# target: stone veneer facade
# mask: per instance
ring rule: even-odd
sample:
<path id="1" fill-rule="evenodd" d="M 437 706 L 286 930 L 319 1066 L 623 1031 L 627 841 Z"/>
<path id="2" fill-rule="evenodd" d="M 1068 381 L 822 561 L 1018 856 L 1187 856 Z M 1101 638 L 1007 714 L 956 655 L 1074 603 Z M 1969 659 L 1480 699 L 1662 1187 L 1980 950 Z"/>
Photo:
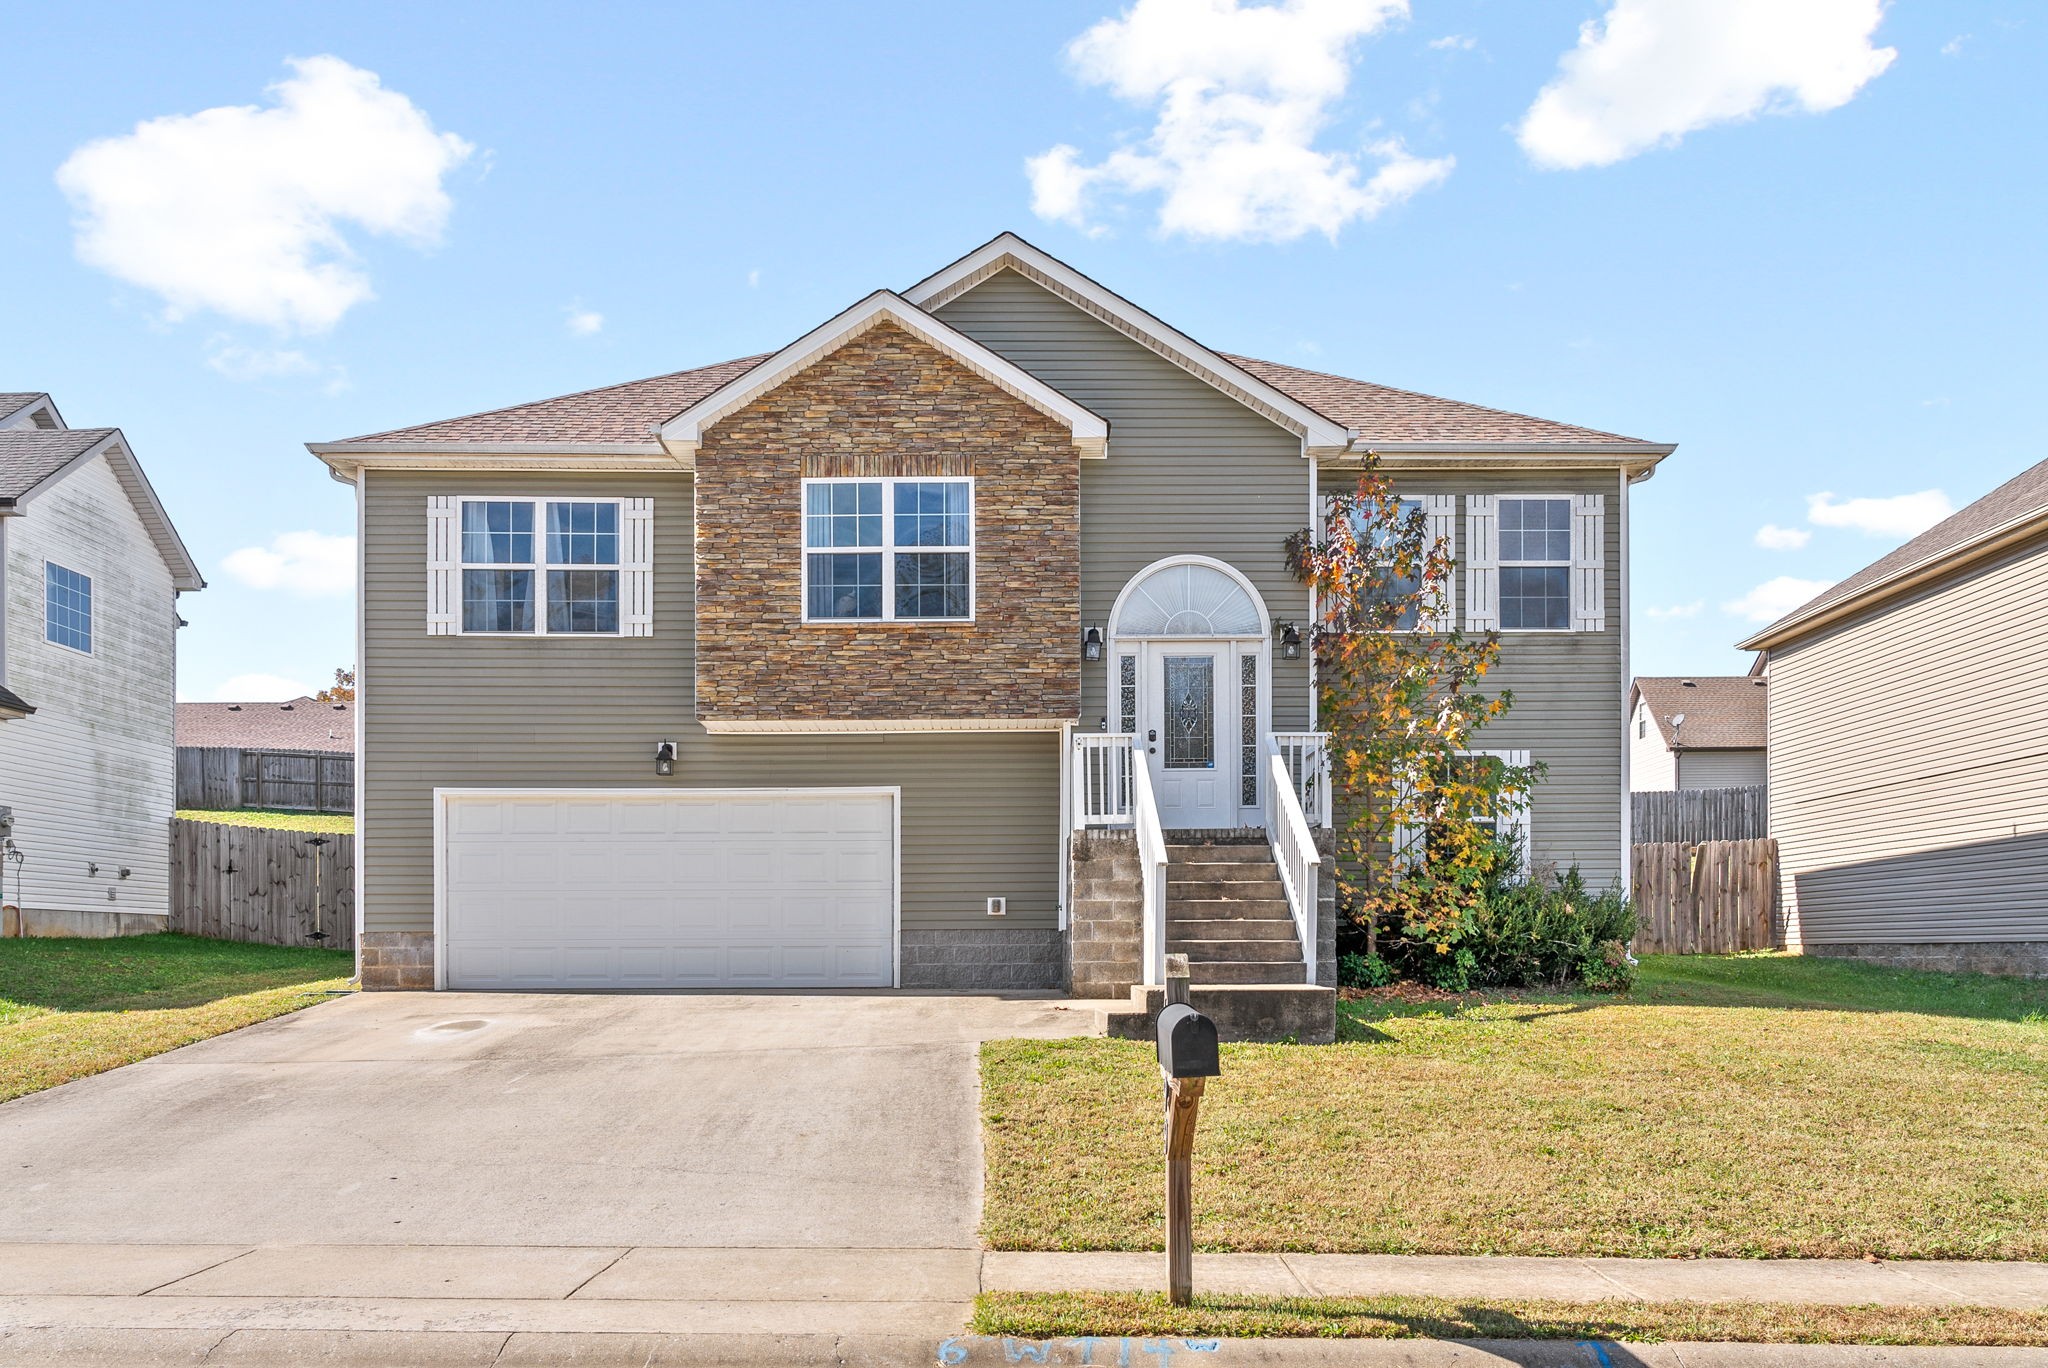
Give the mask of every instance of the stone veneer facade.
<path id="1" fill-rule="evenodd" d="M 891 323 L 883 321 L 714 426 L 696 455 L 697 707 L 702 721 L 1071 720 L 1079 709 L 1079 457 L 1067 428 Z M 801 481 L 806 478 L 973 476 L 975 538 L 974 619 L 966 623 L 804 623 Z"/>

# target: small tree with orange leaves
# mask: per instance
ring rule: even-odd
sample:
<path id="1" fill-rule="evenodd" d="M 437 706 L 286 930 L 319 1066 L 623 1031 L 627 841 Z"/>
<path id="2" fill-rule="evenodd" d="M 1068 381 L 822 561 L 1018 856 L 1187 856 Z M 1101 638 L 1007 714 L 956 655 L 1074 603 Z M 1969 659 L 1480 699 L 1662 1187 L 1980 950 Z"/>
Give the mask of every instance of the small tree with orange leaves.
<path id="1" fill-rule="evenodd" d="M 1318 617 L 1313 634 L 1321 724 L 1328 734 L 1337 839 L 1337 877 L 1341 902 L 1365 935 L 1368 955 L 1380 952 L 1382 931 L 1394 932 L 1408 966 L 1434 981 L 1464 981 L 1458 942 L 1480 903 L 1487 876 L 1515 854 L 1488 829 L 1507 805 L 1523 801 L 1541 770 L 1470 755 L 1475 732 L 1511 708 L 1512 693 L 1486 694 L 1477 686 L 1499 658 L 1498 635 L 1468 637 L 1448 623 L 1454 549 L 1431 536 L 1425 510 L 1404 504 L 1370 458 L 1355 492 L 1329 497 L 1325 527 L 1297 532 L 1287 543 L 1290 567 L 1315 590 Z"/>

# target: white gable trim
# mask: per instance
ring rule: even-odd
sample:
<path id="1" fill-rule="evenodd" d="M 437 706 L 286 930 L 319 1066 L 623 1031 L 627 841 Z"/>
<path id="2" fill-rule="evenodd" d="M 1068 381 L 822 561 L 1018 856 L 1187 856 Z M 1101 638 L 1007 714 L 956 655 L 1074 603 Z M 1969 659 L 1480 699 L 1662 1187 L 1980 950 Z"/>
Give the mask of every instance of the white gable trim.
<path id="1" fill-rule="evenodd" d="M 39 496 L 59 484 L 67 475 L 103 455 L 172 575 L 175 590 L 192 592 L 205 588 L 204 579 L 119 430 L 115 430 L 59 468 L 16 499 L 10 513 L 18 516 Z"/>
<path id="2" fill-rule="evenodd" d="M 1243 405 L 1303 438 L 1305 447 L 1318 454 L 1349 448 L 1354 433 L 1229 361 L 1154 316 L 1011 233 L 1006 233 L 906 290 L 903 297 L 923 309 L 937 309 L 1005 269 L 1015 271 L 1128 336 Z"/>
<path id="3" fill-rule="evenodd" d="M 881 322 L 892 323 L 972 370 L 990 382 L 1069 428 L 1082 456 L 1099 457 L 1107 453 L 1108 422 L 989 349 L 963 335 L 890 290 L 877 291 L 670 419 L 659 431 L 663 445 L 675 455 L 693 457 L 706 432 L 723 418 L 746 406 Z"/>

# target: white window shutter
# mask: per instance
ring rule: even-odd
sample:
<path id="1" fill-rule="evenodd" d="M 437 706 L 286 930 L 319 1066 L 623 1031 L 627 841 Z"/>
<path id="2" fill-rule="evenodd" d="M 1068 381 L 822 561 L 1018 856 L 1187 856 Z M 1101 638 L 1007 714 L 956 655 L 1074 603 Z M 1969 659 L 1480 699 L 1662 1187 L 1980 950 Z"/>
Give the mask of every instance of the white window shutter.
<path id="1" fill-rule="evenodd" d="M 1427 521 L 1427 540 L 1426 553 L 1433 553 L 1440 543 L 1448 553 L 1455 554 L 1456 495 L 1426 495 L 1421 498 Z M 1454 570 L 1452 577 L 1443 584 L 1441 601 L 1434 612 L 1425 613 L 1420 623 L 1422 630 L 1430 632 L 1450 632 L 1456 627 Z"/>
<path id="2" fill-rule="evenodd" d="M 650 497 L 622 500 L 621 585 L 621 631 L 624 636 L 651 636 L 653 632 L 653 501 Z"/>
<path id="3" fill-rule="evenodd" d="M 427 597 L 426 632 L 430 635 L 455 634 L 458 629 L 461 598 L 459 500 L 456 496 L 429 496 L 427 503 Z"/>
<path id="4" fill-rule="evenodd" d="M 1582 494 L 1574 497 L 1572 528 L 1571 610 L 1572 630 L 1582 632 L 1600 632 L 1605 630 L 1604 595 L 1604 540 L 1605 496 L 1600 494 Z"/>
<path id="5" fill-rule="evenodd" d="M 1485 493 L 1466 496 L 1466 559 L 1467 563 L 1465 625 L 1470 631 L 1492 631 L 1499 627 L 1498 588 L 1499 538 L 1497 496 Z"/>

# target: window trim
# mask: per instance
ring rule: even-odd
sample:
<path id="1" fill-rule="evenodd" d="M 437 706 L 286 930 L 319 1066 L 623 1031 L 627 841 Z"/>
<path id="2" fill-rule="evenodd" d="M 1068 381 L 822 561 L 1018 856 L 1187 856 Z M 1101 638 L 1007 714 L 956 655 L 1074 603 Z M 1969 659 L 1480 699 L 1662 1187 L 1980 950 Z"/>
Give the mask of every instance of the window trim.
<path id="1" fill-rule="evenodd" d="M 455 597 L 454 634 L 496 639 L 558 638 L 607 640 L 625 637 L 626 572 L 625 549 L 625 496 L 538 495 L 520 494 L 474 495 L 457 495 L 453 533 L 455 544 Z M 611 569 L 618 574 L 617 627 L 611 632 L 549 632 L 547 622 L 548 610 L 547 575 L 551 569 Z M 616 511 L 619 559 L 611 565 L 555 565 L 546 560 L 546 506 L 553 503 L 611 504 Z M 462 592 L 464 573 L 473 569 L 530 569 L 534 574 L 534 629 L 527 631 L 470 630 L 466 626 Z M 464 554 L 463 511 L 471 503 L 527 503 L 534 507 L 535 560 L 516 563 L 469 562 Z"/>
<path id="2" fill-rule="evenodd" d="M 1565 616 L 1566 626 L 1559 628 L 1535 627 L 1508 628 L 1503 624 L 1493 629 L 1505 635 L 1571 635 L 1579 630 L 1573 625 L 1575 596 L 1572 587 L 1572 575 L 1576 567 L 1576 555 L 1578 535 L 1575 496 L 1569 493 L 1518 491 L 1494 492 L 1494 593 L 1496 622 L 1504 617 L 1503 571 L 1508 568 L 1560 568 L 1566 572 Z M 1500 549 L 1503 529 L 1501 525 L 1502 503 L 1509 501 L 1557 501 L 1566 505 L 1568 518 L 1568 546 L 1564 561 L 1508 561 Z"/>
<path id="3" fill-rule="evenodd" d="M 92 607 L 94 576 L 45 558 L 45 591 L 43 597 L 44 621 L 43 642 L 90 658 L 96 656 L 96 613 Z M 52 636 L 49 610 L 51 579 L 50 573 L 54 568 L 85 581 L 88 600 L 86 631 L 87 646 L 82 648 Z"/>
<path id="4" fill-rule="evenodd" d="M 972 625 L 978 618 L 978 493 L 976 477 L 969 475 L 937 475 L 933 476 L 876 476 L 808 477 L 801 479 L 796 518 L 800 576 L 799 619 L 806 626 L 939 625 Z M 898 617 L 895 613 L 895 560 L 899 553 L 894 534 L 894 486 L 904 483 L 962 483 L 968 487 L 968 539 L 964 546 L 914 549 L 968 555 L 967 614 L 962 617 Z M 883 488 L 883 542 L 875 547 L 813 548 L 808 545 L 806 521 L 810 489 L 814 486 L 880 484 Z M 882 593 L 883 614 L 879 617 L 815 617 L 810 612 L 811 558 L 813 554 L 881 554 L 883 562 Z"/>

